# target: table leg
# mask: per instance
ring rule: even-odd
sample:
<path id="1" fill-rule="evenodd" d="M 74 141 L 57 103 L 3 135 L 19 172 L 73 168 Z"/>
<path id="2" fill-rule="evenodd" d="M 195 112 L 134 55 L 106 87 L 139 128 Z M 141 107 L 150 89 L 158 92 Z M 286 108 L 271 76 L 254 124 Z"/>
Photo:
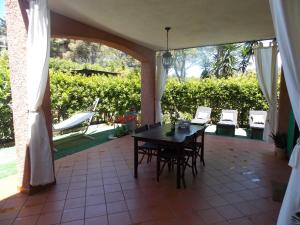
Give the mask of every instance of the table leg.
<path id="1" fill-rule="evenodd" d="M 204 157 L 204 137 L 205 133 L 203 132 L 201 139 L 201 161 L 203 165 L 204 166 L 205 166 Z"/>
<path id="2" fill-rule="evenodd" d="M 180 189 L 181 187 L 181 147 L 176 147 L 177 155 L 177 188 Z"/>
<path id="3" fill-rule="evenodd" d="M 136 138 L 134 138 L 134 177 L 137 178 L 138 176 L 138 142 Z"/>
<path id="4" fill-rule="evenodd" d="M 157 182 L 159 182 L 160 170 L 160 151 L 162 150 L 158 149 L 157 154 L 157 167 L 156 171 L 157 169 L 156 174 L 157 178 Z"/>

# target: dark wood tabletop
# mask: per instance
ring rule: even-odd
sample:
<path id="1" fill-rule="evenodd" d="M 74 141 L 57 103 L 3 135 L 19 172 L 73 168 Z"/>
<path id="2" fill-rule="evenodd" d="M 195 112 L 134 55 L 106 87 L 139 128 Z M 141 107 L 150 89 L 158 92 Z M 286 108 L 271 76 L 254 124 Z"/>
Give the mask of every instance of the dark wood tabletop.
<path id="1" fill-rule="evenodd" d="M 134 177 L 137 178 L 138 176 L 138 141 L 147 142 L 158 144 L 164 146 L 164 145 L 173 146 L 176 151 L 178 156 L 177 161 L 178 163 L 181 159 L 181 156 L 180 156 L 187 139 L 186 138 L 190 136 L 199 134 L 204 136 L 204 132 L 206 128 L 206 125 L 200 125 L 192 124 L 187 128 L 180 128 L 176 127 L 174 135 L 167 135 L 171 130 L 171 124 L 167 124 L 149 130 L 131 135 L 134 139 Z M 180 188 L 180 169 L 177 165 L 177 188 Z"/>
<path id="2" fill-rule="evenodd" d="M 132 136 L 137 139 L 143 141 L 150 140 L 154 142 L 179 143 L 177 144 L 184 143 L 185 141 L 187 136 L 190 136 L 199 132 L 201 132 L 205 129 L 205 125 L 197 125 L 191 124 L 189 128 L 176 128 L 173 136 L 168 136 L 167 134 L 171 129 L 171 125 L 169 124 L 165 124 L 167 125 L 160 126 L 153 129 L 142 132 L 137 134 L 133 134 Z"/>

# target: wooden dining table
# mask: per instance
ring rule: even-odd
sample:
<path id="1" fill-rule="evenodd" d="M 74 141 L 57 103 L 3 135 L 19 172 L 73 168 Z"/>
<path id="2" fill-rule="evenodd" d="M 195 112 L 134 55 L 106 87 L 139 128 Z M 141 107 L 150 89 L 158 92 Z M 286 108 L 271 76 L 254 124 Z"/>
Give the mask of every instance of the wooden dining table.
<path id="1" fill-rule="evenodd" d="M 182 155 L 184 147 L 187 143 L 187 137 L 194 135 L 204 135 L 204 131 L 206 127 L 205 125 L 198 125 L 192 124 L 187 128 L 182 128 L 176 127 L 173 135 L 170 135 L 171 125 L 167 124 L 149 130 L 131 135 L 134 139 L 134 177 L 138 179 L 138 142 L 147 142 L 155 144 L 164 147 L 168 147 L 168 149 L 172 149 L 176 151 L 177 157 L 177 165 L 181 165 L 181 160 L 184 160 Z M 176 178 L 177 188 L 181 188 L 181 181 L 180 166 L 177 166 L 176 174 Z"/>

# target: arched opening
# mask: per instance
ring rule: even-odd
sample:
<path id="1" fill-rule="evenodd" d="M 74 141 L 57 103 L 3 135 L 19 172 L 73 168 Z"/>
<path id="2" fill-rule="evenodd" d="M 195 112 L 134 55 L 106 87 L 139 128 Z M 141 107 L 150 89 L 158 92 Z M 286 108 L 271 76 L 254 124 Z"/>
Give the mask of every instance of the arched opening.
<path id="1" fill-rule="evenodd" d="M 52 12 L 51 15 L 51 29 L 52 37 L 66 38 L 78 40 L 82 40 L 91 42 L 100 43 L 119 50 L 131 56 L 137 60 L 141 62 L 141 110 L 142 124 L 153 123 L 155 119 L 155 109 L 154 105 L 155 99 L 155 51 L 152 50 L 132 42 L 125 39 L 109 33 L 84 24 L 63 16 Z"/>
<path id="2" fill-rule="evenodd" d="M 69 39 L 51 39 L 51 46 L 49 68 L 49 74 L 51 105 L 51 112 L 53 124 L 54 159 L 58 159 L 67 155 L 72 154 L 103 143 L 111 139 L 125 135 L 135 129 L 136 125 L 141 123 L 141 63 L 129 56 L 125 53 L 101 44 L 79 40 Z M 88 120 L 81 121 L 80 116 L 91 115 Z M 93 107 L 93 103 L 98 99 L 98 104 Z M 68 121 L 72 121 L 68 126 Z"/>

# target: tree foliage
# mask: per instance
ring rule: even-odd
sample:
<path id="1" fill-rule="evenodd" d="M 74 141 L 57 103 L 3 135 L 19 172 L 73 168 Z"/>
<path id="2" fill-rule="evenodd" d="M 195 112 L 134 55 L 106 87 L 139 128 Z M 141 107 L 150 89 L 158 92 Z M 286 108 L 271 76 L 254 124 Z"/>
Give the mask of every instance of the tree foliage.
<path id="1" fill-rule="evenodd" d="M 202 70 L 201 74 L 199 74 L 201 78 L 205 78 L 212 75 L 216 77 L 228 77 L 238 72 L 245 73 L 248 65 L 249 65 L 250 58 L 253 53 L 253 48 L 254 40 L 249 42 L 234 44 L 228 44 L 216 46 L 203 47 L 186 49 L 177 50 L 173 51 L 174 61 L 173 67 L 174 71 L 174 75 L 181 81 L 185 80 L 187 71 L 190 68 L 194 66 L 199 66 Z"/>
<path id="2" fill-rule="evenodd" d="M 0 60 L 0 115 L 1 113 L 0 122 L 0 144 L 13 140 L 13 122 L 11 106 L 11 101 L 10 82 L 8 64 L 8 58 L 6 53 L 3 49 L 0 53 L 1 53 Z"/>
<path id="3" fill-rule="evenodd" d="M 0 18 L 0 37 L 1 35 L 6 36 L 7 27 L 6 26 L 6 21 L 2 18 Z"/>
<path id="4" fill-rule="evenodd" d="M 96 64 L 103 68 L 108 69 L 113 72 L 120 72 L 127 68 L 133 68 L 139 71 L 140 67 L 140 63 L 136 60 L 130 56 L 125 53 L 113 48 L 97 43 L 84 41 L 80 40 L 62 39 L 52 39 L 51 44 L 51 57 L 63 59 L 72 61 L 77 63 L 86 64 Z"/>
<path id="5" fill-rule="evenodd" d="M 173 68 L 176 76 L 180 81 L 184 81 L 186 77 L 187 73 L 187 70 L 199 62 L 198 51 L 198 49 L 196 48 L 191 48 L 189 49 L 185 49 L 177 50 L 173 51 L 173 55 L 174 59 Z"/>
<path id="6" fill-rule="evenodd" d="M 89 77 L 63 72 L 60 68 L 82 66 L 65 60 L 51 59 L 50 82 L 52 105 L 52 112 L 54 123 L 61 121 L 69 117 L 76 112 L 83 111 L 89 108 L 94 100 L 99 96 L 100 102 L 97 108 L 96 120 L 106 120 L 112 116 L 125 114 L 133 105 L 140 112 L 141 82 L 140 75 L 132 70 L 125 74 L 117 76 L 102 76 L 96 75 Z M 168 80 L 165 93 L 162 100 L 162 105 L 165 121 L 169 121 L 174 109 L 179 112 L 182 118 L 191 119 L 194 115 L 198 106 L 203 105 L 213 108 L 212 117 L 213 122 L 217 122 L 220 116 L 221 109 L 236 109 L 240 112 L 238 121 L 240 126 L 246 126 L 248 123 L 248 111 L 251 109 L 267 109 L 267 105 L 260 90 L 256 79 L 254 75 L 247 76 L 233 76 L 226 79 L 224 78 L 218 79 L 214 77 L 203 79 L 187 79 L 186 82 L 181 82 L 177 79 L 172 78 Z M 1 140 L 9 140 L 13 139 L 13 129 L 12 112 L 9 106 L 11 102 L 9 79 L 9 73 L 7 63 L 7 57 L 2 57 L 0 61 L 0 84 L 1 88 L 0 95 L 0 134 Z"/>
<path id="7" fill-rule="evenodd" d="M 174 109 L 180 112 L 181 116 L 185 119 L 191 119 L 193 118 L 198 106 L 207 106 L 212 108 L 212 112 L 211 116 L 213 123 L 219 122 L 221 109 L 235 109 L 239 111 L 238 122 L 241 127 L 244 127 L 248 125 L 248 114 L 250 109 L 265 110 L 267 109 L 267 104 L 259 87 L 258 83 L 254 74 L 249 74 L 246 76 L 232 76 L 228 78 L 220 78 L 218 79 L 214 77 L 198 80 L 199 79 L 190 79 L 185 82 L 181 82 L 176 79 L 169 79 L 167 83 L 165 92 L 162 101 L 162 109 L 167 121 L 174 110 Z"/>
<path id="8" fill-rule="evenodd" d="M 227 77 L 233 74 L 237 71 L 238 71 L 238 59 L 239 53 L 238 55 L 239 46 L 234 44 L 229 44 L 225 45 L 220 45 L 216 47 L 217 49 L 216 53 L 214 55 L 214 61 L 212 64 L 211 73 L 215 75 L 216 77 L 220 77 L 222 76 Z"/>

